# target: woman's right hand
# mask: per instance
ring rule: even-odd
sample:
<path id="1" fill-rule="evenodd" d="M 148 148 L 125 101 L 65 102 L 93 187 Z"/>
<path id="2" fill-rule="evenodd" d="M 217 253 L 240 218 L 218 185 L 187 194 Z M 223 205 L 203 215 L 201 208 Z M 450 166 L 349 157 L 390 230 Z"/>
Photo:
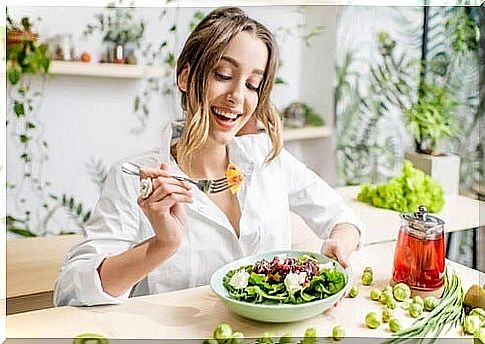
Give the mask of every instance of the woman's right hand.
<path id="1" fill-rule="evenodd" d="M 151 178 L 153 187 L 153 191 L 149 197 L 145 199 L 138 197 L 138 203 L 149 220 L 155 233 L 154 241 L 157 247 L 163 248 L 165 254 L 169 253 L 171 255 L 177 250 L 185 234 L 186 218 L 184 203 L 189 203 L 193 202 L 191 190 L 191 186 L 188 182 L 180 181 L 170 177 L 168 164 L 162 163 L 159 169 L 152 168 L 140 169 L 140 179 L 147 178 Z"/>

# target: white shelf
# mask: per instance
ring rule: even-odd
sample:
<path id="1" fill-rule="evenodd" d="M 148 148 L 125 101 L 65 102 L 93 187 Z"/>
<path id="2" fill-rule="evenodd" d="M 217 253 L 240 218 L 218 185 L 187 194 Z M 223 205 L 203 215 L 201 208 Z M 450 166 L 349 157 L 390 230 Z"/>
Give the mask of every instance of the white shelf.
<path id="1" fill-rule="evenodd" d="M 331 137 L 332 133 L 331 128 L 323 126 L 317 127 L 308 126 L 303 128 L 284 128 L 283 134 L 283 138 L 284 142 L 312 139 L 323 138 L 327 138 Z"/>
<path id="2" fill-rule="evenodd" d="M 164 70 L 162 67 L 121 64 L 109 63 L 92 63 L 78 62 L 56 61 L 55 60 L 50 63 L 49 73 L 53 75 L 61 75 L 84 76 L 98 77 L 121 78 L 159 78 L 164 76 Z"/>

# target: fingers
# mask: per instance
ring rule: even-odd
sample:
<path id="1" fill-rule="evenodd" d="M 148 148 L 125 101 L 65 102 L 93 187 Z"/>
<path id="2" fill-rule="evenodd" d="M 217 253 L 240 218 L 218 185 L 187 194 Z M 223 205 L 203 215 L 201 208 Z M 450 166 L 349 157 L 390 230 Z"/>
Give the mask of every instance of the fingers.
<path id="1" fill-rule="evenodd" d="M 189 183 L 185 181 L 181 181 L 174 178 L 166 177 L 159 177 L 155 178 L 152 178 L 152 183 L 154 191 L 157 190 L 165 185 L 172 185 L 181 187 L 188 191 L 192 189 L 192 185 Z"/>
<path id="2" fill-rule="evenodd" d="M 153 190 L 152 195 L 156 193 L 157 189 L 161 186 L 166 184 L 177 185 L 189 190 L 192 188 L 191 184 L 185 181 L 180 181 L 170 177 L 169 169 L 169 165 L 165 163 L 162 163 L 159 169 L 155 168 L 140 168 L 140 180 L 147 178 L 151 178 L 152 186 Z M 167 193 L 174 192 L 173 190 L 169 192 L 162 190 L 162 194 Z M 152 201 L 162 199 L 159 197 L 157 198 L 151 198 Z M 149 199 L 149 197 L 145 199 Z"/>
<path id="3" fill-rule="evenodd" d="M 190 190 L 191 187 L 185 182 L 181 182 L 172 178 L 159 177 L 152 180 L 153 188 L 154 190 L 150 196 L 144 199 L 139 196 L 138 201 L 139 205 L 143 207 L 147 205 L 152 204 L 158 203 L 167 199 L 168 204 L 171 206 L 178 202 L 190 203 L 193 201 L 192 197 L 192 193 Z"/>
<path id="4" fill-rule="evenodd" d="M 342 265 L 343 268 L 346 268 L 350 265 L 348 261 L 348 258 L 343 255 L 339 252 L 337 254 L 337 258 L 338 262 Z"/>
<path id="5" fill-rule="evenodd" d="M 329 258 L 337 260 L 338 258 L 336 254 L 336 247 L 335 243 L 332 242 L 331 239 L 329 239 L 323 243 L 323 245 L 321 249 L 321 253 Z"/>
<path id="6" fill-rule="evenodd" d="M 323 245 L 322 250 L 322 254 L 328 257 L 338 261 L 342 266 L 343 268 L 347 268 L 350 266 L 347 255 L 343 253 L 341 247 L 338 242 L 337 242 L 332 239 L 328 239 Z"/>
<path id="7" fill-rule="evenodd" d="M 152 194 L 147 199 L 151 203 L 160 201 L 168 196 L 173 195 L 177 195 L 184 196 L 192 200 L 192 193 L 190 190 L 190 185 L 188 188 L 184 186 L 183 182 L 178 181 L 171 178 L 166 178 L 165 177 L 163 181 L 159 181 L 159 178 L 157 178 L 157 185 L 154 186 L 154 190 Z"/>

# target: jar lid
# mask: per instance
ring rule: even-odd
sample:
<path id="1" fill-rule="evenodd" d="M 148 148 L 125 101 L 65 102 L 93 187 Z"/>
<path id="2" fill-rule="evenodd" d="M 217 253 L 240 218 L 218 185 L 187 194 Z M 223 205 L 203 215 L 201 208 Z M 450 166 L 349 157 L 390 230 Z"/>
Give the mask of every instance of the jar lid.
<path id="1" fill-rule="evenodd" d="M 424 205 L 420 205 L 415 213 L 403 213 L 399 216 L 408 222 L 409 226 L 413 228 L 421 231 L 426 232 L 435 228 L 442 228 L 444 224 L 443 220 L 433 215 L 429 215 L 427 209 Z"/>

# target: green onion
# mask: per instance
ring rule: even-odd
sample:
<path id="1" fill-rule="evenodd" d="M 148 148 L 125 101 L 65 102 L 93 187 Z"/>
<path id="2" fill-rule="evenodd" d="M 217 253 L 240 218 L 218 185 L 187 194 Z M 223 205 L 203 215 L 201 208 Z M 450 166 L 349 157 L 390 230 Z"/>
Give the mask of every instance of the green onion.
<path id="1" fill-rule="evenodd" d="M 413 322 L 411 326 L 393 334 L 393 338 L 385 343 L 391 344 L 409 342 L 415 342 L 417 338 L 425 338 L 428 334 L 432 333 L 434 339 L 430 341 L 433 343 L 447 325 L 449 331 L 451 327 L 462 324 L 464 317 L 464 311 L 463 306 L 464 292 L 459 278 L 454 271 L 450 277 L 447 272 L 445 275 L 445 285 L 443 295 L 438 306 L 431 311 L 428 316 L 423 315 Z"/>

